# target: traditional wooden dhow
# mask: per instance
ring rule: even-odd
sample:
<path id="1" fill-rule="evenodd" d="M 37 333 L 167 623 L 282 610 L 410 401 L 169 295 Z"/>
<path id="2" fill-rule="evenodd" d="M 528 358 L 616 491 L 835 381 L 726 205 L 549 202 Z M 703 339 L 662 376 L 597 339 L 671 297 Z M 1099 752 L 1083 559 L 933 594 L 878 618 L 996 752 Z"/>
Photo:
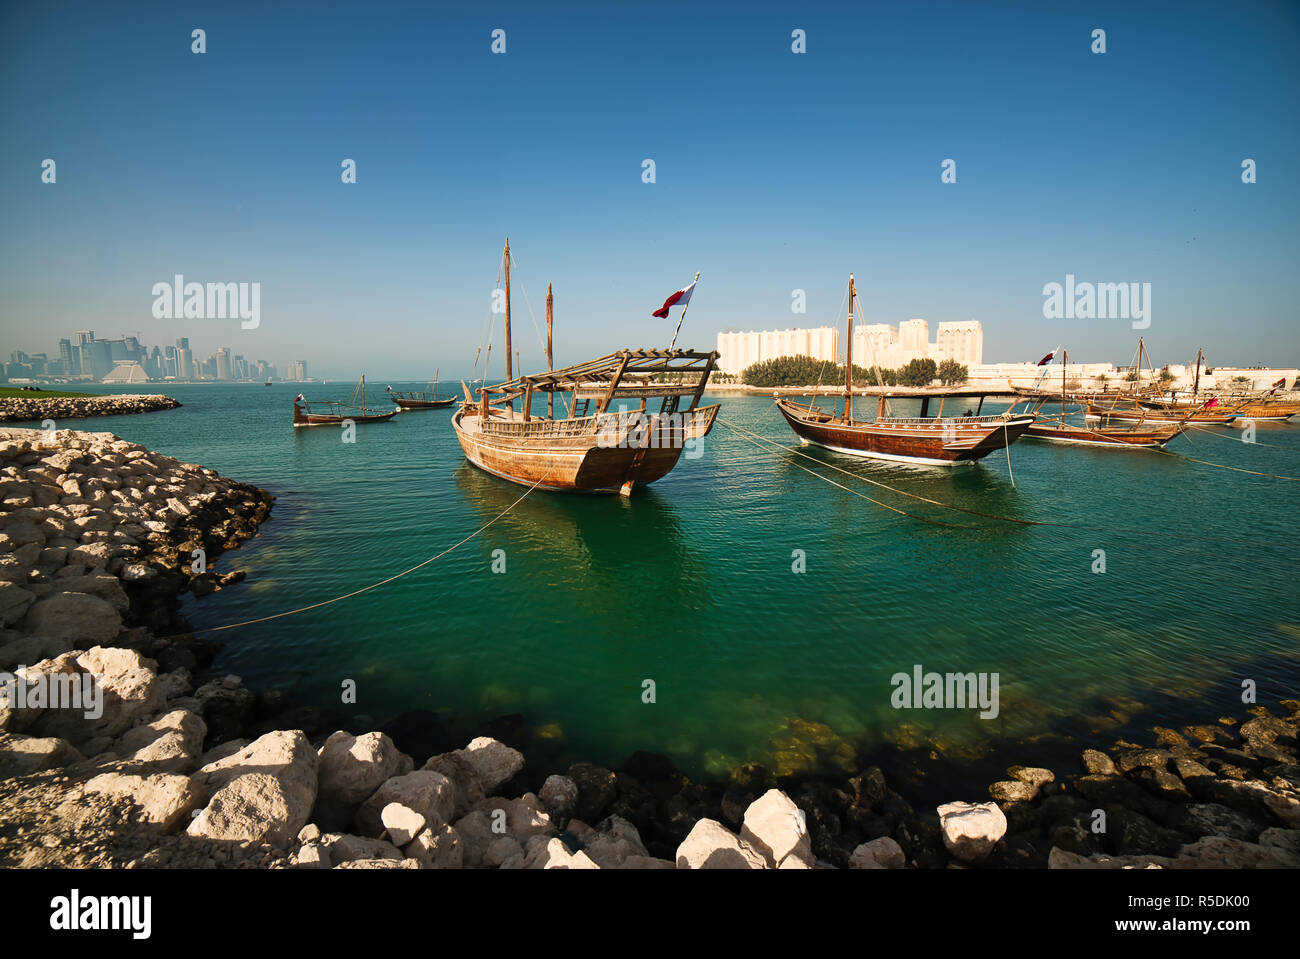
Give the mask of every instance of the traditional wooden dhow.
<path id="1" fill-rule="evenodd" d="M 711 431 L 719 406 L 698 406 L 709 375 L 719 354 L 680 350 L 623 350 L 580 365 L 517 379 L 479 390 L 481 399 L 475 402 L 466 387 L 466 401 L 451 420 L 467 460 L 481 469 L 517 483 L 557 491 L 616 491 L 629 495 L 635 487 L 663 478 L 677 463 L 689 441 L 701 439 Z M 567 417 L 552 417 L 531 412 L 537 394 L 570 393 L 572 403 Z M 610 405 L 621 398 L 639 401 L 639 408 L 614 411 Z M 648 410 L 649 399 L 661 399 L 658 411 Z"/>
<path id="2" fill-rule="evenodd" d="M 1143 423 L 1160 422 L 1184 423 L 1188 422 L 1206 425 L 1229 425 L 1237 418 L 1236 414 L 1219 410 L 1214 399 L 1198 408 L 1187 410 L 1166 407 L 1152 408 L 1134 400 L 1127 401 L 1117 400 L 1112 403 L 1103 403 L 1088 401 L 1084 403 L 1088 417 L 1106 420 L 1111 419 Z"/>
<path id="3" fill-rule="evenodd" d="M 435 370 L 435 380 L 428 384 L 430 388 L 424 391 L 395 391 L 390 386 L 386 388 L 386 393 L 400 411 L 446 408 L 453 405 L 457 398 L 453 396 L 442 398 L 437 397 L 438 370 Z"/>
<path id="4" fill-rule="evenodd" d="M 1185 431 L 1183 423 L 1161 423 L 1126 425 L 1100 425 L 1072 424 L 1068 419 L 1066 381 L 1066 368 L 1068 364 L 1068 350 L 1062 356 L 1062 374 L 1059 411 L 1048 414 L 1043 411 L 1051 395 L 1036 387 L 1032 392 L 1035 398 L 1029 406 L 1029 410 L 1039 418 L 1024 432 L 1027 438 L 1066 444 L 1123 448 L 1148 448 L 1163 447 Z"/>
<path id="5" fill-rule="evenodd" d="M 559 370 L 551 369 L 552 295 L 547 287 L 547 373 L 513 377 L 511 345 L 510 254 L 508 239 L 504 250 L 504 291 L 507 381 L 478 389 L 478 401 L 464 385 L 465 401 L 452 418 L 453 428 L 468 461 L 483 470 L 521 485 L 555 491 L 587 492 L 616 491 L 628 496 L 638 486 L 656 481 L 673 469 L 685 450 L 710 432 L 719 407 L 698 405 L 720 354 L 671 349 L 624 350 Z M 567 415 L 555 416 L 556 393 L 568 395 Z M 533 399 L 547 395 L 545 415 L 533 411 Z M 620 400 L 636 401 L 638 408 L 614 410 L 611 405 Z M 651 399 L 660 399 L 658 410 L 648 408 Z"/>
<path id="6" fill-rule="evenodd" d="M 395 410 L 385 411 L 369 409 L 365 405 L 365 378 L 363 373 L 348 403 L 333 401 L 316 401 L 314 411 L 301 392 L 295 397 L 293 411 L 293 427 L 336 426 L 350 422 L 354 423 L 377 422 L 391 419 L 399 411 Z M 359 406 L 357 402 L 358 391 L 360 396 Z"/>
<path id="7" fill-rule="evenodd" d="M 776 406 L 792 429 L 806 443 L 813 443 L 840 452 L 878 459 L 926 465 L 945 466 L 973 462 L 1014 442 L 1036 420 L 1033 414 L 1015 414 L 979 415 L 978 411 L 955 417 L 942 416 L 943 397 L 937 417 L 928 415 L 930 396 L 921 399 L 921 415 L 917 417 L 889 416 L 888 393 L 879 397 L 876 419 L 869 421 L 857 421 L 853 415 L 852 350 L 855 285 L 851 274 L 849 279 L 846 372 L 843 409 L 838 415 L 811 404 L 802 404 L 781 396 L 775 397 Z M 982 410 L 983 394 L 978 391 L 960 391 L 962 395 L 979 396 Z"/>

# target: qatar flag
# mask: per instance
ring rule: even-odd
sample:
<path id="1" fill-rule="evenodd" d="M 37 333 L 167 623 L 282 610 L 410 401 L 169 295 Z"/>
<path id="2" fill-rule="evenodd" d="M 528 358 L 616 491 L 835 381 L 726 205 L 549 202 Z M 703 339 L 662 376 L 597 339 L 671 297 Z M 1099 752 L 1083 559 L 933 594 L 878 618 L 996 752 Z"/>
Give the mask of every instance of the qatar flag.
<path id="1" fill-rule="evenodd" d="M 1053 350 L 1041 359 L 1036 365 L 1041 366 L 1045 365 L 1051 362 L 1056 354 L 1057 350 Z"/>
<path id="2" fill-rule="evenodd" d="M 1217 406 L 1219 402 L 1217 397 L 1210 399 L 1204 406 L 1205 409 L 1209 409 L 1213 408 Z"/>
<path id="3" fill-rule="evenodd" d="M 679 305 L 684 307 L 688 304 L 697 280 L 686 287 L 675 292 L 668 297 L 661 308 L 653 312 L 652 316 L 660 318 L 667 318 L 671 307 Z"/>

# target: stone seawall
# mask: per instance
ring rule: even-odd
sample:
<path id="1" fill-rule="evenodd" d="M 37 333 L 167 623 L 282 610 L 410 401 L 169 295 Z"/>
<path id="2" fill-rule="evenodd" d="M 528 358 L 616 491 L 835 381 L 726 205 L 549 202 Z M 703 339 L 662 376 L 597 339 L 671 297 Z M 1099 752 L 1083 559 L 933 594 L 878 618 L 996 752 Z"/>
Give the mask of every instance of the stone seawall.
<path id="1" fill-rule="evenodd" d="M 73 419 L 97 416 L 122 415 L 172 409 L 182 405 L 174 399 L 163 395 L 110 395 L 87 397 L 42 397 L 35 391 L 31 397 L 12 397 L 0 398 L 0 422 L 14 422 Z"/>

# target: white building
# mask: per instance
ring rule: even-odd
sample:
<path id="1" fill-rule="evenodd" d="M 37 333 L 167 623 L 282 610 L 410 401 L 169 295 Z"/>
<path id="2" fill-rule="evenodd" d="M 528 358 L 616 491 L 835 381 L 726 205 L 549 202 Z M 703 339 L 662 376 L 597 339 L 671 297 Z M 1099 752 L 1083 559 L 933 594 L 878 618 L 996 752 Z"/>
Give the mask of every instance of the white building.
<path id="1" fill-rule="evenodd" d="M 753 332 L 726 332 L 717 334 L 717 349 L 721 356 L 717 365 L 721 372 L 738 374 L 752 364 L 784 356 L 808 356 L 833 363 L 842 362 L 839 349 L 838 329 L 827 326 L 816 328 Z"/>
<path id="2" fill-rule="evenodd" d="M 936 342 L 929 342 L 928 321 L 919 318 L 903 322 L 897 328 L 886 324 L 871 324 L 855 326 L 853 334 L 853 360 L 856 366 L 895 369 L 905 366 L 913 359 L 932 358 L 938 364 L 949 358 L 970 367 L 982 362 L 983 343 L 982 326 L 978 321 L 939 322 Z M 843 363 L 845 359 L 835 327 L 821 327 L 813 329 L 749 332 L 727 332 L 718 334 L 719 370 L 737 375 L 752 364 L 782 356 L 809 356 L 815 359 Z"/>

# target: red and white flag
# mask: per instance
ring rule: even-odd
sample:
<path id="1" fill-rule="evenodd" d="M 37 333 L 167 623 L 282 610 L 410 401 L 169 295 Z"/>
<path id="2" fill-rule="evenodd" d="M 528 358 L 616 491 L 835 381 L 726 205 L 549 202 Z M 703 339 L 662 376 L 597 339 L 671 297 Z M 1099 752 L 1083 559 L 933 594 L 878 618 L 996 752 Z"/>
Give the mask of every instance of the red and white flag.
<path id="1" fill-rule="evenodd" d="M 670 308 L 679 305 L 685 307 L 689 302 L 694 288 L 698 279 L 686 287 L 675 292 L 668 297 L 661 308 L 653 312 L 652 316 L 663 318 L 668 318 Z"/>
<path id="2" fill-rule="evenodd" d="M 1057 349 L 1050 352 L 1041 359 L 1036 365 L 1041 367 L 1051 362 L 1059 349 L 1059 346 Z"/>
<path id="3" fill-rule="evenodd" d="M 1205 409 L 1211 409 L 1215 407 L 1220 403 L 1217 397 L 1212 397 L 1204 406 Z"/>

